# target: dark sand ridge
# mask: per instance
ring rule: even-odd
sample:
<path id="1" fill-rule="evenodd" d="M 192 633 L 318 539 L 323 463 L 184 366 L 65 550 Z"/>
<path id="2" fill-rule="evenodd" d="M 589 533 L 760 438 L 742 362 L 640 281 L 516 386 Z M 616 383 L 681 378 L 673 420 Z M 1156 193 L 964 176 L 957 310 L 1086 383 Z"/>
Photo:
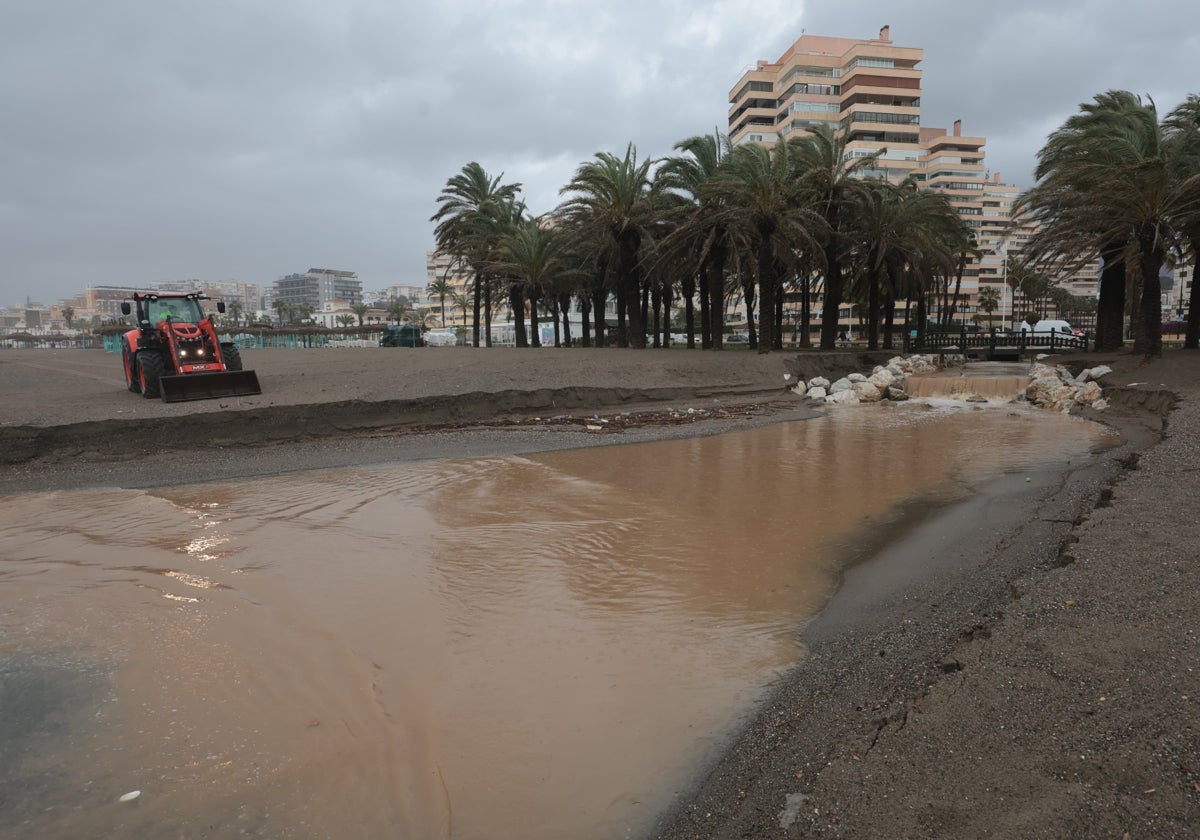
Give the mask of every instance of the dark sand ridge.
<path id="1" fill-rule="evenodd" d="M 1191 837 L 1200 818 L 1200 745 L 1195 727 L 1198 594 L 1193 546 L 1200 524 L 1188 509 L 1200 463 L 1196 382 L 1200 358 L 1177 351 L 1145 368 L 1128 356 L 1080 358 L 1087 366 L 1103 360 L 1117 368 L 1105 387 L 1115 406 L 1101 418 L 1124 428 L 1132 442 L 1072 475 L 1039 477 L 1034 486 L 1005 487 L 1004 517 L 983 519 L 969 502 L 910 528 L 902 539 L 848 570 L 843 587 L 825 612 L 803 631 L 809 654 L 690 791 L 680 791 L 678 811 L 661 828 L 662 837 L 828 836 L 836 837 Z M 0 492 L 93 485 L 139 486 L 380 461 L 528 451 L 708 433 L 801 416 L 809 409 L 784 390 L 783 374 L 841 373 L 872 360 L 840 355 L 593 351 L 444 350 L 286 351 L 245 354 L 264 382 L 263 397 L 165 406 L 123 391 L 114 355 L 83 351 L 0 353 Z M 597 434 L 563 417 L 634 412 L 623 432 Z M 1176 393 L 1181 399 L 1161 444 L 1149 448 Z"/>

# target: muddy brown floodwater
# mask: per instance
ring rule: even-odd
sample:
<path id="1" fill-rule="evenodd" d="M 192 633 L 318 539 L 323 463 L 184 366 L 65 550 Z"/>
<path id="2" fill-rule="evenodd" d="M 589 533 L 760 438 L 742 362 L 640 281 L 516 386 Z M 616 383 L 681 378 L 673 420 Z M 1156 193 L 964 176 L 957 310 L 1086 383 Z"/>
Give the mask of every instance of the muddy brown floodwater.
<path id="1" fill-rule="evenodd" d="M 1082 457 L 1107 439 L 1099 426 L 1008 406 L 969 410 L 909 405 L 835 412 L 817 419 L 704 438 L 516 457 L 390 465 L 151 491 L 83 491 L 6 496 L 0 534 L 0 751 L 0 832 L 6 836 L 189 837 L 619 838 L 639 836 L 731 733 L 779 673 L 802 657 L 799 629 L 831 596 L 839 563 L 908 502 L 945 503 L 979 491 L 1000 474 Z"/>

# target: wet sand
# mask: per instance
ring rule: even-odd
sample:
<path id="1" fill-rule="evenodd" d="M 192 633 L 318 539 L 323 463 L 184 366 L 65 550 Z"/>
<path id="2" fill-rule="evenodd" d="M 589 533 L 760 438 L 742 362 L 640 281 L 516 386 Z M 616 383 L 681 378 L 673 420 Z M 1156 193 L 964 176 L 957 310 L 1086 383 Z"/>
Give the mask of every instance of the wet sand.
<path id="1" fill-rule="evenodd" d="M 1102 418 L 1121 425 L 1133 442 L 1066 476 L 1047 475 L 1001 488 L 1010 502 L 980 510 L 962 504 L 924 522 L 917 515 L 883 544 L 861 547 L 832 603 L 802 634 L 810 655 L 780 683 L 759 714 L 678 798 L 678 805 L 657 833 L 663 837 L 818 836 L 839 837 L 934 837 L 1193 836 L 1200 811 L 1200 751 L 1195 726 L 1198 591 L 1193 545 L 1200 527 L 1190 510 L 1199 467 L 1196 357 L 1176 350 L 1147 368 L 1126 356 L 1111 357 L 1114 409 Z M 50 354 L 18 350 L 0 356 L 0 383 L 8 396 L 33 380 L 19 410 L 40 412 L 34 420 L 0 413 L 0 490 L 179 483 L 205 477 L 269 474 L 307 467 L 592 445 L 701 433 L 803 415 L 804 407 L 783 392 L 783 374 L 825 372 L 834 362 L 805 355 L 645 351 L 629 362 L 608 352 L 452 350 L 463 355 L 461 391 L 446 371 L 418 399 L 477 393 L 483 367 L 509 367 L 507 392 L 538 394 L 540 402 L 474 396 L 474 415 L 458 416 L 469 395 L 442 404 L 440 422 L 304 432 L 305 421 L 271 425 L 270 410 L 303 418 L 294 405 L 176 409 L 114 389 L 137 426 L 111 413 L 102 353 L 90 381 L 75 359 L 56 374 Z M 647 422 L 611 434 L 545 418 L 577 413 L 635 414 L 643 408 Z M 324 382 L 311 366 L 294 379 L 314 390 L 343 394 L 351 375 Z M 213 417 L 192 451 L 163 429 L 200 429 L 204 413 Z M 149 445 L 164 446 L 152 469 L 129 459 Z M 221 437 L 230 427 L 263 427 L 259 441 Z M 1168 420 L 1163 442 L 1151 447 L 1174 394 L 1183 398 Z M 127 432 L 128 449 L 88 440 L 89 431 L 117 441 Z M 268 366 L 252 362 L 270 394 Z M 47 382 L 77 381 L 74 395 Z M 570 392 L 577 404 L 555 404 Z"/>

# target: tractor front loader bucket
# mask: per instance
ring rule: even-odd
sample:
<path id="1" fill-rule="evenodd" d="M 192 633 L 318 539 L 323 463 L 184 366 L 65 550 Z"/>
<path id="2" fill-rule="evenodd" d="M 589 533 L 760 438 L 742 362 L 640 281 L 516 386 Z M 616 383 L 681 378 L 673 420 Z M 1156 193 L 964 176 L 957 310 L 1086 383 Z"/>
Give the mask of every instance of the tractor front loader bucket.
<path id="1" fill-rule="evenodd" d="M 159 381 L 161 399 L 166 403 L 233 396 L 241 396 L 262 394 L 255 370 L 240 370 L 162 376 Z"/>

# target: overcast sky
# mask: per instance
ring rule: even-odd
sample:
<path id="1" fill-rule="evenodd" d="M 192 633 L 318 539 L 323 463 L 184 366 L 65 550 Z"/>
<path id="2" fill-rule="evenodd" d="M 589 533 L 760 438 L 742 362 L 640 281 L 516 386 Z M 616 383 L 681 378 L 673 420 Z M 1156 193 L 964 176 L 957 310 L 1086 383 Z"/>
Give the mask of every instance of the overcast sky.
<path id="1" fill-rule="evenodd" d="M 961 117 L 965 134 L 986 136 L 987 165 L 1006 181 L 1029 187 L 1036 153 L 1048 133 L 1096 93 L 1117 87 L 1152 96 L 1163 113 L 1200 88 L 1200 4 L 1193 0 L 910 0 L 906 3 L 869 0 L 256 0 L 0 0 L 0 305 L 58 299 L 99 283 L 144 284 L 191 278 L 269 283 L 283 274 L 320 266 L 358 271 L 368 290 L 396 283 L 424 284 L 424 254 L 432 246 L 430 217 L 441 185 L 471 160 L 522 185 L 532 212 L 550 211 L 576 167 L 599 151 L 621 152 L 632 141 L 642 156 L 663 157 L 683 138 L 726 128 L 727 95 L 743 71 L 758 59 L 775 60 L 802 33 L 872 39 L 886 23 L 896 44 L 924 48 L 922 121 L 945 128 Z"/>

